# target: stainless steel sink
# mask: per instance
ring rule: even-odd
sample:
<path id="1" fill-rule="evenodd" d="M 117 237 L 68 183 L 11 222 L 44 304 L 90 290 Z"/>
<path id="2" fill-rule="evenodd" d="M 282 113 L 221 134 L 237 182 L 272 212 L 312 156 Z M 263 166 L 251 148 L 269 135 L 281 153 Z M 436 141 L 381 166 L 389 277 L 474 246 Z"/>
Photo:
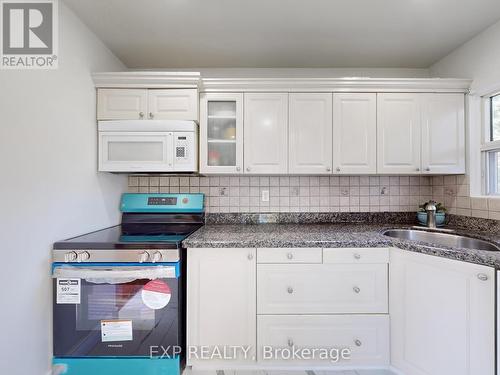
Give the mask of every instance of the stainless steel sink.
<path id="1" fill-rule="evenodd" d="M 409 240 L 425 242 L 442 245 L 450 247 L 456 247 L 481 250 L 490 251 L 500 251 L 500 247 L 499 247 L 492 243 L 482 240 L 458 235 L 445 233 L 433 232 L 429 232 L 420 230 L 402 229 L 393 229 L 383 232 L 384 235 L 395 238 Z"/>

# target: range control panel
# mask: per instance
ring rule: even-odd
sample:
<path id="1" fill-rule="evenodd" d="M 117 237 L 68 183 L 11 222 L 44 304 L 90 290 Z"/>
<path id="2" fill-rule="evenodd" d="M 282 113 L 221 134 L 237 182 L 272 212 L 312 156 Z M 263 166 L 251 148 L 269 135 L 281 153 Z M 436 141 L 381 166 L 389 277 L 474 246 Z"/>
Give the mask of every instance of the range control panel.
<path id="1" fill-rule="evenodd" d="M 122 195 L 120 208 L 122 212 L 133 213 L 149 213 L 153 212 L 162 213 L 202 213 L 204 206 L 204 194 L 155 194 L 127 193 Z"/>
<path id="2" fill-rule="evenodd" d="M 169 206 L 176 205 L 177 203 L 177 197 L 149 197 L 148 199 L 148 203 L 147 203 L 149 206 L 154 205 L 171 205 Z"/>

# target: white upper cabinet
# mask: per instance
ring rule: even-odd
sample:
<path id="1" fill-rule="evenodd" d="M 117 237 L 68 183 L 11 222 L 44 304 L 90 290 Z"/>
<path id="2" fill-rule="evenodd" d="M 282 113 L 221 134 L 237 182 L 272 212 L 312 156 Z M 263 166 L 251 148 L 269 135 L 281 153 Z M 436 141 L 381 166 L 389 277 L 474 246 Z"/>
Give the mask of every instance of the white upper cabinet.
<path id="1" fill-rule="evenodd" d="M 97 119 L 100 120 L 138 119 L 142 119 L 146 118 L 148 107 L 148 97 L 146 89 L 99 89 L 97 99 Z"/>
<path id="2" fill-rule="evenodd" d="M 288 144 L 288 93 L 244 93 L 244 159 L 245 173 L 256 174 L 286 174 L 288 170 L 287 164 L 288 158 L 287 146 Z"/>
<path id="3" fill-rule="evenodd" d="M 425 94 L 422 99 L 422 169 L 424 173 L 465 173 L 465 131 L 464 94 Z"/>
<path id="4" fill-rule="evenodd" d="M 97 120 L 155 119 L 174 120 L 198 120 L 198 97 L 196 89 L 98 89 L 97 104 Z"/>
<path id="5" fill-rule="evenodd" d="M 377 123 L 376 94 L 370 93 L 340 93 L 333 95 L 333 173 L 340 174 L 375 174 L 377 170 L 377 166 L 376 162 L 377 158 Z"/>
<path id="6" fill-rule="evenodd" d="M 378 94 L 378 140 L 378 173 L 411 174 L 456 174 L 465 173 L 465 125 L 464 98 L 463 94 L 434 93 L 428 94 L 417 93 L 411 94 Z"/>
<path id="7" fill-rule="evenodd" d="M 332 152 L 332 93 L 294 93 L 289 95 L 289 173 L 296 174 L 331 174 Z"/>
<path id="8" fill-rule="evenodd" d="M 390 269 L 390 290 L 391 342 L 391 362 L 394 367 L 406 375 L 441 375 L 445 374 L 462 375 L 493 375 L 495 367 L 495 278 L 494 268 L 400 250 L 394 248 L 391 252 Z"/>
<path id="9" fill-rule="evenodd" d="M 229 173 L 233 174 L 242 173 L 243 169 L 243 94 L 239 93 L 209 93 L 201 95 L 200 122 L 200 134 L 201 138 L 200 149 L 200 172 L 209 174 L 212 173 Z"/>
<path id="10" fill-rule="evenodd" d="M 405 93 L 384 93 L 377 96 L 377 172 L 381 174 L 413 174 L 420 173 L 421 169 L 421 135 L 420 104 L 421 94 Z"/>
<path id="11" fill-rule="evenodd" d="M 149 107 L 148 112 L 148 118 L 153 119 L 176 120 L 189 120 L 198 121 L 198 97 L 196 89 L 150 89 L 148 92 L 148 103 Z"/>
<path id="12" fill-rule="evenodd" d="M 302 173 L 309 174 L 331 174 L 332 152 L 332 94 L 328 93 L 294 93 L 289 95 L 289 173 L 298 174 Z"/>

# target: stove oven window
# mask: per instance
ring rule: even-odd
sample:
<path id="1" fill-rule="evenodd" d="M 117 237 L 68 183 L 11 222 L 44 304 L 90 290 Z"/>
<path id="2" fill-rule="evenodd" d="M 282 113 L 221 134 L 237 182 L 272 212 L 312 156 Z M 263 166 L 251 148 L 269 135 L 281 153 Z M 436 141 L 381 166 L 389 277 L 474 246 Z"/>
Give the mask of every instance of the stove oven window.
<path id="1" fill-rule="evenodd" d="M 76 329 L 84 331 L 91 330 L 100 329 L 100 325 L 96 323 L 102 320 L 122 319 L 134 321 L 134 329 L 149 330 L 154 327 L 155 319 L 155 310 L 148 307 L 143 303 L 141 293 L 144 286 L 149 280 L 137 280 L 129 283 L 119 284 L 101 284 L 83 283 L 82 288 L 82 303 L 77 308 Z"/>

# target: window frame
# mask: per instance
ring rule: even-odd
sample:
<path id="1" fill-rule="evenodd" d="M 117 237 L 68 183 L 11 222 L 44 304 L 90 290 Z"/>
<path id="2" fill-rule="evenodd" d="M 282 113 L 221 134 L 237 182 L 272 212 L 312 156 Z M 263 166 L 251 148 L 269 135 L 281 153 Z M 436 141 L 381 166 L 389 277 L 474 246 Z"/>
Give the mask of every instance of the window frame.
<path id="1" fill-rule="evenodd" d="M 481 145 L 480 149 L 481 153 L 482 175 L 482 189 L 483 195 L 498 197 L 500 196 L 500 188 L 494 180 L 498 181 L 498 166 L 496 170 L 493 168 L 491 154 L 496 152 L 500 153 L 500 140 L 492 140 L 493 136 L 493 98 L 500 96 L 500 92 L 497 91 L 482 97 L 482 105 L 483 121 Z"/>
<path id="2" fill-rule="evenodd" d="M 493 99 L 495 98 L 499 98 L 500 100 L 500 93 L 497 93 L 497 94 L 489 96 L 489 109 L 488 107 L 489 113 L 489 135 L 487 143 L 494 142 L 500 142 L 500 139 L 495 141 L 493 138 Z"/>

